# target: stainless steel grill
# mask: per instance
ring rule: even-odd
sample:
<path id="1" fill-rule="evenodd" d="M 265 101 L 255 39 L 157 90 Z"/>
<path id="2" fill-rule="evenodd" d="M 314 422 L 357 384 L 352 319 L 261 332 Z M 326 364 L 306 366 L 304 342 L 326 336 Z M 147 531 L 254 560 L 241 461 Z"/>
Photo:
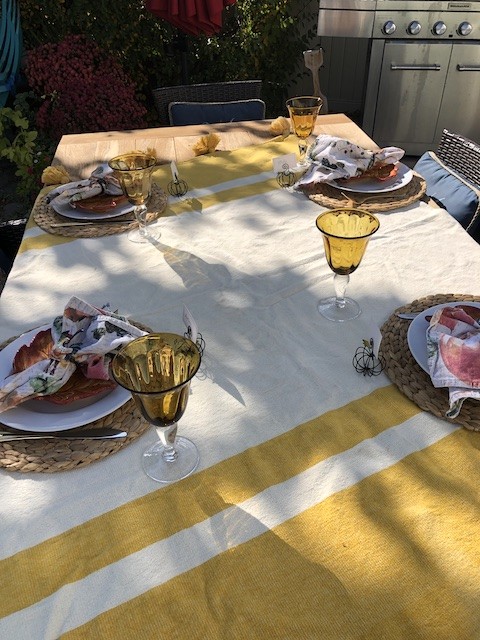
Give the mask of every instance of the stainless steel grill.
<path id="1" fill-rule="evenodd" d="M 370 40 L 370 51 L 367 63 L 368 70 L 363 112 L 363 128 L 381 145 L 393 144 L 403 147 L 409 155 L 418 155 L 436 146 L 445 127 L 472 139 L 480 140 L 480 119 L 477 114 L 480 97 L 480 2 L 445 1 L 431 2 L 412 0 L 320 0 L 318 34 L 331 37 L 366 38 Z"/>

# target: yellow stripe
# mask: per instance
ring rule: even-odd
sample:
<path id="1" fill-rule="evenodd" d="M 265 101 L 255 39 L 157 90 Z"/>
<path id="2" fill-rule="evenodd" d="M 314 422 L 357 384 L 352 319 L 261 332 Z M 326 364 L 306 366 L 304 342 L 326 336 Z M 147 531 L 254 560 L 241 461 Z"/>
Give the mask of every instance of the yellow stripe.
<path id="1" fill-rule="evenodd" d="M 315 464 L 417 414 L 420 410 L 399 392 L 396 387 L 390 385 L 328 413 L 175 484 L 149 494 L 87 522 L 47 541 L 0 562 L 0 574 L 15 576 L 15 580 L 3 581 L 0 587 L 0 617 L 28 606 L 54 592 L 64 584 L 79 580 L 93 572 L 176 532 L 194 525 L 225 509 L 229 505 L 241 502 L 270 486 L 288 479 Z M 298 449 L 302 455 L 294 455 Z"/>
<path id="2" fill-rule="evenodd" d="M 180 177 L 186 181 L 190 189 L 206 188 L 229 181 L 247 177 L 272 170 L 272 158 L 295 151 L 295 143 L 288 139 L 282 142 L 270 142 L 263 145 L 242 148 L 229 152 L 225 151 L 198 157 L 181 164 Z M 201 198 L 200 204 L 203 209 L 215 204 L 226 202 L 268 192 L 278 187 L 277 180 L 273 179 L 262 183 L 244 186 Z M 27 238 L 22 241 L 18 254 L 31 250 L 38 250 L 74 241 L 75 238 L 45 233 L 34 238 Z M 167 193 L 167 186 L 172 177 L 170 165 L 165 165 L 155 170 L 154 179 Z M 169 204 L 163 216 L 167 217 L 192 210 L 192 204 L 187 201 Z M 36 202 L 50 191 L 52 187 L 42 189 Z M 26 229 L 36 226 L 31 215 Z M 193 209 L 198 210 L 199 202 L 193 203 Z"/>
<path id="3" fill-rule="evenodd" d="M 220 151 L 213 154 L 203 155 L 183 163 L 178 166 L 180 177 L 188 183 L 190 189 L 206 188 L 233 180 L 244 178 L 273 170 L 272 158 L 294 152 L 298 150 L 296 139 L 292 137 L 282 142 L 269 142 L 262 145 L 241 148 L 233 151 Z M 155 171 L 155 176 L 164 187 L 172 178 L 169 164 Z"/>
<path id="4" fill-rule="evenodd" d="M 478 550 L 478 525 L 480 514 L 477 479 L 480 460 L 477 434 L 459 429 L 425 450 L 412 454 L 397 464 L 324 501 L 289 521 L 110 611 L 62 637 L 66 640 L 85 638 L 135 638 L 139 640 L 159 637 L 224 639 L 266 638 L 290 640 L 448 640 L 471 640 L 479 637 L 480 619 L 478 592 L 480 565 Z"/>
<path id="5" fill-rule="evenodd" d="M 194 211 L 201 211 L 218 204 L 234 201 L 268 192 L 280 188 L 275 178 L 262 182 L 233 188 L 204 196 L 191 202 L 187 199 L 171 203 L 163 216 L 167 216 Z"/>
<path id="6" fill-rule="evenodd" d="M 280 143 L 276 142 L 270 142 L 263 145 L 238 149 L 230 152 L 220 152 L 199 157 L 184 163 L 179 167 L 180 178 L 187 182 L 189 190 L 206 188 L 225 183 L 233 180 L 245 178 L 264 172 L 271 172 L 273 168 L 272 158 L 292 152 L 296 149 L 296 142 L 286 141 Z M 276 178 L 272 177 L 260 183 L 256 183 L 233 188 L 203 197 L 193 202 L 188 199 L 170 202 L 164 216 L 174 215 L 195 210 L 205 209 L 216 204 L 233 201 L 267 192 L 279 188 Z M 156 182 L 166 190 L 168 183 L 172 178 L 169 166 L 164 166 L 156 170 L 154 177 Z"/>
<path id="7" fill-rule="evenodd" d="M 35 237 L 24 238 L 21 243 L 18 253 L 22 253 L 31 250 L 40 250 L 54 246 L 71 242 L 75 240 L 75 238 L 71 237 L 58 236 L 46 233 Z"/>
<path id="8" fill-rule="evenodd" d="M 40 250 L 57 245 L 72 242 L 75 238 L 54 235 L 44 232 L 44 233 L 35 237 L 23 238 L 17 253 L 20 254 L 30 250 Z M 44 187 L 40 192 L 33 206 L 32 211 L 40 201 L 54 187 L 48 186 L 50 187 Z M 25 230 L 37 229 L 38 227 L 35 222 L 32 213 L 30 213 Z"/>

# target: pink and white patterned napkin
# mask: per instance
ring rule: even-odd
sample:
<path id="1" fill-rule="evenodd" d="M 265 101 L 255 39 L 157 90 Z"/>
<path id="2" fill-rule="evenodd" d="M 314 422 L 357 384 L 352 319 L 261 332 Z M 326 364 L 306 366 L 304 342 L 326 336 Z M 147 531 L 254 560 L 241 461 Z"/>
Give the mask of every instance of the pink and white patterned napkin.
<path id="1" fill-rule="evenodd" d="M 435 387 L 448 387 L 450 408 L 445 415 L 450 418 L 456 418 L 459 414 L 464 400 L 468 398 L 480 400 L 480 309 L 469 305 L 465 303 L 460 306 L 448 306 L 437 310 L 433 313 L 427 333 L 428 364 L 432 381 Z"/>
<path id="2" fill-rule="evenodd" d="M 79 368 L 86 379 L 109 380 L 109 365 L 117 350 L 130 341 L 146 333 L 130 323 L 123 317 L 104 308 L 97 308 L 73 296 L 67 304 L 62 315 L 55 318 L 50 328 L 53 344 L 46 354 L 42 352 L 43 358 L 22 371 L 13 374 L 0 381 L 0 413 L 33 398 L 50 395 L 59 391 Z"/>

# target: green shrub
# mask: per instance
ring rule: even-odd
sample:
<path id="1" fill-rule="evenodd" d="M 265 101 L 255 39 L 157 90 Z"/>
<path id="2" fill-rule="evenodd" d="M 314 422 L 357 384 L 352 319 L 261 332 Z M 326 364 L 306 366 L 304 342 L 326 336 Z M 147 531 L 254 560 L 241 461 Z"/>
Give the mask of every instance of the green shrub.
<path id="1" fill-rule="evenodd" d="M 26 50 L 43 44 L 60 42 L 67 35 L 80 33 L 90 37 L 116 57 L 136 84 L 139 97 L 149 109 L 152 125 L 155 121 L 151 91 L 156 87 L 183 84 L 185 80 L 191 83 L 251 79 L 263 79 L 264 97 L 267 104 L 267 117 L 275 117 L 283 113 L 287 85 L 295 78 L 297 65 L 314 34 L 315 19 L 308 11 L 308 3 L 303 0 L 240 0 L 225 10 L 223 31 L 215 36 L 183 36 L 167 22 L 154 16 L 146 10 L 140 0 L 98 0 L 94 3 L 77 0 L 47 0 L 41 3 L 36 0 L 20 0 L 22 26 Z M 180 50 L 183 46 L 186 50 L 183 55 Z"/>
<path id="2" fill-rule="evenodd" d="M 16 190 L 20 196 L 28 202 L 33 202 L 42 185 L 41 180 L 43 169 L 51 163 L 55 145 L 47 138 L 39 134 L 37 130 L 33 128 L 32 122 L 34 115 L 30 108 L 29 101 L 33 95 L 24 93 L 17 96 L 13 108 L 7 107 L 0 109 L 0 158 L 4 158 L 16 167 L 15 175 L 18 179 Z"/>
<path id="3" fill-rule="evenodd" d="M 36 126 L 54 141 L 59 141 L 63 134 L 115 130 L 138 129 L 146 126 L 146 108 L 140 104 L 135 96 L 135 85 L 125 73 L 116 59 L 105 53 L 89 37 L 80 35 L 67 35 L 61 42 L 44 44 L 28 51 L 25 64 L 25 74 L 30 87 L 42 101 L 36 116 Z"/>

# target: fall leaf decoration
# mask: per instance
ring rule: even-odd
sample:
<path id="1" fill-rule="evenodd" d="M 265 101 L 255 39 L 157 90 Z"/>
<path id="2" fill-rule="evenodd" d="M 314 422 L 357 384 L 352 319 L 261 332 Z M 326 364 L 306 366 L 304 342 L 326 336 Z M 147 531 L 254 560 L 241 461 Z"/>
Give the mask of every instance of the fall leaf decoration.
<path id="1" fill-rule="evenodd" d="M 38 332 L 30 343 L 21 346 L 16 353 L 13 362 L 13 372 L 17 373 L 26 369 L 36 362 L 46 359 L 50 359 L 51 357 L 53 342 L 50 329 L 46 329 Z"/>
<path id="2" fill-rule="evenodd" d="M 69 175 L 66 169 L 61 165 L 55 166 L 49 166 L 44 169 L 42 173 L 41 180 L 44 185 L 53 185 L 66 184 L 72 181 L 72 179 Z"/>
<path id="3" fill-rule="evenodd" d="M 196 156 L 202 155 L 214 152 L 221 138 L 216 133 L 213 132 L 201 137 L 194 145 L 192 148 Z"/>
<path id="4" fill-rule="evenodd" d="M 282 136 L 283 138 L 287 137 L 290 133 L 290 123 L 288 119 L 282 116 L 280 116 L 271 122 L 270 126 L 270 130 L 273 135 L 278 136 Z"/>

